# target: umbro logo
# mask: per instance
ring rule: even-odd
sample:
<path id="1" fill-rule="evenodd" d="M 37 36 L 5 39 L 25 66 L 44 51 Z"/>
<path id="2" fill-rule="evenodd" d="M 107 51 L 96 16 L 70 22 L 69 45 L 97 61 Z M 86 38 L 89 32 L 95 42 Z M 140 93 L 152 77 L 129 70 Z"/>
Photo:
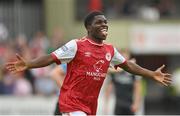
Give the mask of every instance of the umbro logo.
<path id="1" fill-rule="evenodd" d="M 90 57 L 91 56 L 91 52 L 86 52 L 83 54 L 87 57 Z"/>

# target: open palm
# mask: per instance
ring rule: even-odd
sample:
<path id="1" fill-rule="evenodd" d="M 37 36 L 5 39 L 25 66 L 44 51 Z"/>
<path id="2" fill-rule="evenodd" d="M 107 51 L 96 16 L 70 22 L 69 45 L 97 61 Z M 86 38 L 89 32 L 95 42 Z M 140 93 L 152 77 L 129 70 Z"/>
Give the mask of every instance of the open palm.
<path id="1" fill-rule="evenodd" d="M 163 65 L 155 71 L 154 79 L 160 83 L 166 86 L 168 86 L 171 82 L 172 81 L 170 77 L 171 75 L 167 73 L 163 73 L 162 70 L 165 66 L 166 65 Z"/>
<path id="2" fill-rule="evenodd" d="M 16 54 L 17 60 L 18 61 L 13 62 L 9 62 L 6 64 L 6 68 L 11 72 L 13 73 L 17 73 L 23 71 L 27 69 L 27 65 L 26 65 L 25 61 L 20 55 Z"/>

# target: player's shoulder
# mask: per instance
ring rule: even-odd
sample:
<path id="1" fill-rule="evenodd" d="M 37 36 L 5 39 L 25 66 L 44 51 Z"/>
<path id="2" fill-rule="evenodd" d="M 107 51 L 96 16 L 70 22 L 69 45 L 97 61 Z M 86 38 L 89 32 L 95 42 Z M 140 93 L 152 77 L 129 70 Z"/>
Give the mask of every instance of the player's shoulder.
<path id="1" fill-rule="evenodd" d="M 112 46 L 113 48 L 113 45 L 109 43 L 105 42 L 104 41 L 104 45 L 108 46 Z"/>
<path id="2" fill-rule="evenodd" d="M 83 42 L 87 40 L 87 38 L 86 37 L 83 37 L 75 39 L 76 42 Z"/>
<path id="3" fill-rule="evenodd" d="M 84 39 L 82 38 L 75 38 L 77 39 L 73 39 L 66 43 L 72 45 L 73 44 L 74 45 L 80 42 L 84 41 Z"/>
<path id="4" fill-rule="evenodd" d="M 114 49 L 114 46 L 111 44 L 106 42 L 102 43 L 104 44 L 104 46 L 109 48 Z"/>

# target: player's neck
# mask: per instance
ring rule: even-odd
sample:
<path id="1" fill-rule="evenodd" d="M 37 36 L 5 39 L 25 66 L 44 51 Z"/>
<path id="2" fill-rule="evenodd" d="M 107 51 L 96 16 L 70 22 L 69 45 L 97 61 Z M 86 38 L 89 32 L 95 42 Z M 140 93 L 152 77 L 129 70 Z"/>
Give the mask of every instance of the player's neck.
<path id="1" fill-rule="evenodd" d="M 104 43 L 103 42 L 103 40 L 95 38 L 89 35 L 87 37 L 95 43 L 100 44 Z"/>

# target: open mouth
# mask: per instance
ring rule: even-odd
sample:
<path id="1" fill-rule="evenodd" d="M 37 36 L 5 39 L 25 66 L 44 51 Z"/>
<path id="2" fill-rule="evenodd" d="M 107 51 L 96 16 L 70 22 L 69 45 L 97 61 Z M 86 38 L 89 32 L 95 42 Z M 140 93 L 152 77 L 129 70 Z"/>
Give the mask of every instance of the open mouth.
<path id="1" fill-rule="evenodd" d="M 101 32 L 103 36 L 107 36 L 108 34 L 108 29 L 107 28 L 103 28 L 99 31 Z"/>

